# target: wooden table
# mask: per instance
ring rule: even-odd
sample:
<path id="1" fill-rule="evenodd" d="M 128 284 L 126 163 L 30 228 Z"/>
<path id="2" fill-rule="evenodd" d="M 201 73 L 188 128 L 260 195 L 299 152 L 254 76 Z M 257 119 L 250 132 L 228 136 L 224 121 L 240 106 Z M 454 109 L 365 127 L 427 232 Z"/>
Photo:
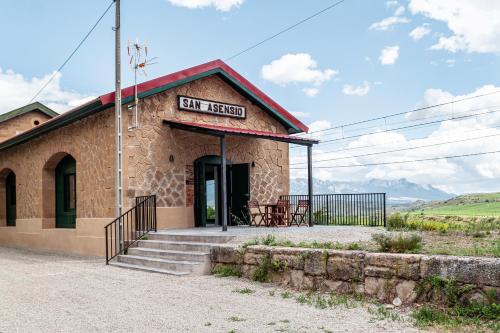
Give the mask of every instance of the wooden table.
<path id="1" fill-rule="evenodd" d="M 285 217 L 282 219 L 277 218 L 275 214 L 278 212 L 278 204 L 276 203 L 268 203 L 263 205 L 265 208 L 266 223 L 266 227 L 272 227 L 285 226 L 287 225 L 286 220 L 286 210 L 285 213 Z"/>

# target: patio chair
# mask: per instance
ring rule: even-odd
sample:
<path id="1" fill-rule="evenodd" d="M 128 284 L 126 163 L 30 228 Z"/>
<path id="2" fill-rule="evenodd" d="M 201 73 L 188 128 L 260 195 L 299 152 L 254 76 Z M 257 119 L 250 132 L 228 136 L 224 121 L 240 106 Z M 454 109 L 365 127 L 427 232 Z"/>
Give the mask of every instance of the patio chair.
<path id="1" fill-rule="evenodd" d="M 268 225 L 267 222 L 266 214 L 261 210 L 261 206 L 257 201 L 253 200 L 249 201 L 248 202 L 248 206 L 247 204 L 248 211 L 251 221 L 250 220 L 250 225 L 254 225 L 258 227 L 262 225 L 263 222 L 266 227 Z"/>
<path id="2" fill-rule="evenodd" d="M 278 226 L 289 226 L 289 201 L 287 200 L 281 200 L 280 198 L 274 208 L 270 214 L 271 220 L 269 224 L 269 225 Z"/>
<path id="3" fill-rule="evenodd" d="M 298 203 L 296 208 L 294 212 L 292 213 L 291 218 L 290 225 L 296 224 L 299 228 L 303 223 L 306 226 L 308 226 L 308 220 L 309 202 L 308 200 L 298 200 Z"/>

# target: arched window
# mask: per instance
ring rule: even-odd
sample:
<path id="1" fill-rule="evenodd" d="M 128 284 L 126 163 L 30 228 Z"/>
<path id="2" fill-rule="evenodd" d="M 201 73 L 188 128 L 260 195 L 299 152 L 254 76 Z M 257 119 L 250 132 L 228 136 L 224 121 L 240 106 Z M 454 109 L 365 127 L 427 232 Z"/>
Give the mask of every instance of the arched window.
<path id="1" fill-rule="evenodd" d="M 55 170 L 56 220 L 56 228 L 75 228 L 76 224 L 76 161 L 71 155 L 67 155 L 56 166 Z"/>
<path id="2" fill-rule="evenodd" d="M 0 226 L 16 226 L 16 217 L 17 219 L 16 204 L 17 199 L 16 196 L 16 176 L 14 172 L 10 169 L 7 168 L 0 171 Z"/>

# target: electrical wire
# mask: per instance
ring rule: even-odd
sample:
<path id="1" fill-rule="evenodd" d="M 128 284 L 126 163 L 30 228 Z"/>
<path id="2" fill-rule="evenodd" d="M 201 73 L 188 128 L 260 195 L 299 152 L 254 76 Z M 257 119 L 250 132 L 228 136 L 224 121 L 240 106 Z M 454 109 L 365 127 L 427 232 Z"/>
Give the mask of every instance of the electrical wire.
<path id="1" fill-rule="evenodd" d="M 79 43 L 73 51 L 52 75 L 48 80 L 36 93 L 30 100 L 28 104 L 33 102 L 45 89 L 52 81 L 56 76 L 65 66 L 88 38 L 111 8 L 115 1 L 113 0 L 109 5 L 104 12 Z"/>
<path id="2" fill-rule="evenodd" d="M 394 161 L 390 162 L 372 163 L 365 164 L 349 165 L 326 166 L 312 167 L 318 169 L 326 169 L 343 168 L 358 167 L 371 166 L 388 165 L 419 162 L 448 159 L 477 156 L 483 155 L 500 153 L 500 150 L 497 151 L 494 151 L 468 154 L 439 157 L 423 159 L 412 160 L 406 161 Z M 289 168 L 292 169 L 307 169 L 307 167 L 297 167 L 295 168 Z"/>
<path id="3" fill-rule="evenodd" d="M 294 24 L 263 40 L 225 59 L 226 62 L 230 61 L 239 56 L 277 37 L 312 19 L 337 6 L 347 0 L 340 0 L 325 8 L 309 16 Z"/>
<path id="4" fill-rule="evenodd" d="M 388 132 L 399 131 L 419 127 L 426 125 L 433 125 L 447 121 L 453 121 L 460 120 L 483 115 L 488 114 L 499 112 L 500 110 L 492 110 L 492 111 L 456 117 L 452 118 L 417 124 L 390 129 L 377 131 L 344 137 L 336 139 L 324 140 L 318 144 L 323 144 L 331 142 L 337 142 L 341 141 L 360 137 L 369 135 Z M 299 148 L 296 146 L 292 147 L 289 149 Z"/>
<path id="5" fill-rule="evenodd" d="M 429 109 L 443 106 L 452 104 L 483 97 L 495 94 L 500 93 L 500 89 L 495 91 L 478 95 L 471 96 L 456 100 L 445 102 L 424 107 L 418 108 L 408 111 L 378 117 L 366 120 L 351 123 L 340 125 L 306 133 L 311 134 L 323 132 L 335 129 L 339 129 L 350 126 L 357 125 L 374 121 L 387 119 L 392 117 L 404 115 L 408 113 L 424 111 Z"/>
<path id="6" fill-rule="evenodd" d="M 341 148 L 333 150 L 327 151 L 320 151 L 321 154 L 326 154 L 330 153 L 341 152 L 366 148 L 377 147 L 382 145 L 395 144 L 401 143 L 400 139 L 399 141 L 395 141 L 387 142 L 376 144 L 360 146 L 352 147 Z M 481 131 L 486 131 L 494 129 L 500 128 L 500 126 L 496 126 L 494 127 L 493 127 L 477 129 L 469 131 L 462 132 L 462 134 Z M 307 156 L 307 154 L 302 154 L 298 155 L 294 155 L 294 157 L 298 158 Z M 412 139 L 413 140 L 419 140 L 428 139 L 428 137 L 421 137 Z M 432 138 L 435 139 L 437 138 Z M 349 156 L 352 157 L 354 156 Z"/>
<path id="7" fill-rule="evenodd" d="M 317 160 L 313 160 L 313 162 L 321 162 L 341 160 L 345 159 L 363 157 L 371 156 L 390 153 L 396 152 L 400 152 L 405 151 L 418 149 L 432 147 L 443 145 L 463 142 L 488 138 L 500 136 L 500 134 L 495 134 L 491 135 L 483 136 L 480 137 L 470 138 L 458 140 L 439 143 L 424 145 L 420 146 L 403 148 L 399 149 L 392 150 L 365 154 L 350 156 L 341 157 L 328 159 Z M 297 162 L 295 163 L 290 163 L 290 165 L 305 164 L 307 162 Z"/>

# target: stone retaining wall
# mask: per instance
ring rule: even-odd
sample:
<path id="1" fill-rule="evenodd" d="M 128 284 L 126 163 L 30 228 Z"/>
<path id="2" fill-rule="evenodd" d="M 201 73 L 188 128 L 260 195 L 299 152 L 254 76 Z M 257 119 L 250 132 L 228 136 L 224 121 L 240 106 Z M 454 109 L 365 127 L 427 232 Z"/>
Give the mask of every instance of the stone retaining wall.
<path id="1" fill-rule="evenodd" d="M 360 251 L 346 251 L 259 246 L 239 247 L 232 245 L 223 245 L 212 248 L 211 259 L 214 268 L 220 266 L 232 266 L 241 272 L 243 277 L 252 279 L 256 277 L 256 270 L 269 281 L 300 290 L 311 290 L 332 291 L 340 293 L 358 293 L 373 297 L 381 301 L 407 304 L 419 301 L 443 301 L 443 295 L 436 284 L 436 277 L 441 277 L 441 282 L 451 281 L 461 301 L 475 301 L 482 302 L 493 299 L 500 300 L 500 259 L 488 258 L 441 256 L 431 256 L 412 254 L 371 253 Z"/>

